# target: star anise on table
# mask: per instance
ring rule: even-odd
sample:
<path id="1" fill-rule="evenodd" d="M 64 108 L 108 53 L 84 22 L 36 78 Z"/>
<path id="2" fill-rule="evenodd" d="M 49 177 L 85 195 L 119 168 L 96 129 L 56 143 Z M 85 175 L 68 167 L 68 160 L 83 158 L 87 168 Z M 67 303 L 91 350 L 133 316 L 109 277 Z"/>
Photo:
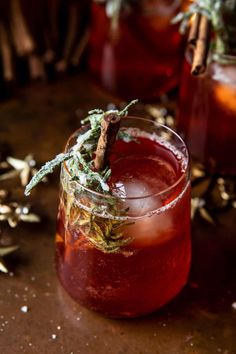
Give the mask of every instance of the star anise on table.
<path id="1" fill-rule="evenodd" d="M 7 221 L 9 225 L 9 226 L 13 228 L 17 226 L 20 221 L 33 223 L 36 222 L 40 222 L 40 217 L 36 214 L 30 212 L 30 206 L 28 205 L 18 204 L 17 202 L 13 202 L 7 203 L 5 202 L 0 204 L 0 221 Z"/>
<path id="2" fill-rule="evenodd" d="M 20 221 L 27 222 L 40 222 L 40 217 L 36 214 L 32 213 L 30 210 L 30 205 L 26 205 L 20 204 L 15 201 L 8 201 L 7 199 L 8 195 L 8 191 L 4 189 L 0 189 L 0 227 L 2 222 L 7 222 L 11 228 L 15 228 Z M 1 232 L 1 227 L 0 230 L 0 272 L 8 273 L 8 270 L 3 259 L 6 256 L 10 254 L 18 249 L 18 245 L 6 243 L 8 244 L 3 243 L 3 238 Z"/>
<path id="3" fill-rule="evenodd" d="M 208 173 L 203 165 L 196 163 L 192 163 L 192 186 L 191 215 L 193 219 L 197 213 L 206 221 L 212 224 L 216 223 L 215 215 L 220 211 L 226 208 L 236 208 L 236 182 L 235 178 L 227 176 L 222 176 L 215 173 Z"/>
<path id="4" fill-rule="evenodd" d="M 1 181 L 17 177 L 19 176 L 21 183 L 21 184 L 24 188 L 28 183 L 32 176 L 33 176 L 37 173 L 36 162 L 32 154 L 28 154 L 24 159 L 19 159 L 11 156 L 7 157 L 5 161 L 0 162 L 0 181 Z"/>
<path id="5" fill-rule="evenodd" d="M 18 245 L 16 245 L 4 246 L 0 245 L 0 272 L 4 273 L 8 273 L 8 268 L 7 268 L 3 259 L 3 257 L 8 255 L 14 252 L 18 249 Z"/>

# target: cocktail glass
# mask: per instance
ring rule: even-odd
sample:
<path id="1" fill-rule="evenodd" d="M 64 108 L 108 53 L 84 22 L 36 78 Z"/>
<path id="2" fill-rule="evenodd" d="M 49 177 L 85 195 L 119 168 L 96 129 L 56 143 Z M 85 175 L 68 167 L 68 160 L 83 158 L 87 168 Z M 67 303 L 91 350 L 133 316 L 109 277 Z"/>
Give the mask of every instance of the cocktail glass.
<path id="1" fill-rule="evenodd" d="M 75 300 L 86 307 L 112 317 L 134 317 L 154 311 L 170 301 L 182 288 L 186 283 L 189 271 L 191 254 L 190 229 L 190 189 L 188 152 L 182 139 L 173 131 L 166 127 L 149 120 L 133 117 L 127 117 L 121 120 L 121 127 L 110 156 L 111 175 L 108 182 L 113 193 L 112 197 L 86 188 L 72 180 L 65 162 L 61 170 L 61 190 L 56 241 L 56 262 L 58 275 L 64 288 Z M 81 128 L 69 139 L 66 149 L 70 149 L 79 135 L 85 132 L 86 128 Z"/>

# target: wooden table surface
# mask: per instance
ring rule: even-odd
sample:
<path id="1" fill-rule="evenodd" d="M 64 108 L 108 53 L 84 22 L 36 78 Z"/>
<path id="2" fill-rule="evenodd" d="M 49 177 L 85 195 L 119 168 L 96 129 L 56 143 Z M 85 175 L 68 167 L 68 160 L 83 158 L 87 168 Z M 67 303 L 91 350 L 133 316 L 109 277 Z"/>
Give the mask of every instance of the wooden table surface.
<path id="1" fill-rule="evenodd" d="M 193 261 L 189 282 L 178 297 L 158 312 L 138 319 L 126 320 L 112 320 L 83 308 L 72 300 L 59 284 L 54 267 L 54 240 L 58 195 L 58 173 L 49 178 L 49 183 L 40 185 L 28 200 L 23 195 L 23 190 L 17 178 L 0 184 L 0 189 L 4 186 L 12 191 L 12 198 L 25 203 L 30 202 L 33 208 L 42 218 L 42 222 L 38 224 L 22 223 L 14 229 L 1 221 L 0 227 L 3 238 L 11 237 L 20 247 L 16 252 L 5 259 L 10 269 L 10 274 L 0 273 L 0 353 L 5 354 L 27 353 L 72 354 L 82 353 L 91 354 L 126 354 L 236 354 L 236 310 L 233 305 L 236 301 L 236 209 L 219 213 L 216 226 L 208 224 L 200 218 L 196 218 L 192 226 Z M 16 98 L 0 103 L 0 141 L 11 150 L 10 153 L 15 157 L 23 158 L 29 153 L 33 153 L 37 162 L 44 163 L 61 151 L 68 137 L 79 125 L 79 116 L 96 107 L 106 108 L 111 99 L 93 85 L 84 73 L 49 85 L 40 83 L 20 90 Z M 27 306 L 27 312 L 22 312 L 22 306 Z"/>

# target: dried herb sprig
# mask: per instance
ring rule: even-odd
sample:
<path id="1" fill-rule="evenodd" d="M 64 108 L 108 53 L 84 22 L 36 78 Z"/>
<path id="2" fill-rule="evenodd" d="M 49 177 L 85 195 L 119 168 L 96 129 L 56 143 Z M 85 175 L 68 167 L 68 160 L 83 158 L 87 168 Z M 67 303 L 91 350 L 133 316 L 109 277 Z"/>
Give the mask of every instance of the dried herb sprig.
<path id="1" fill-rule="evenodd" d="M 125 215 L 126 210 L 117 211 L 116 199 L 112 194 L 107 183 L 109 177 L 111 172 L 107 163 L 107 155 L 118 134 L 118 138 L 128 142 L 135 139 L 127 133 L 121 130 L 118 132 L 121 118 L 127 116 L 129 107 L 138 101 L 134 100 L 129 103 L 123 110 L 113 110 L 105 111 L 98 109 L 90 111 L 88 116 L 82 122 L 81 134 L 78 135 L 76 142 L 67 152 L 59 154 L 53 160 L 48 162 L 39 170 L 26 187 L 25 192 L 27 196 L 30 192 L 47 174 L 52 173 L 57 166 L 66 161 L 66 168 L 63 169 L 62 181 L 63 187 L 66 192 L 66 196 L 61 199 L 61 206 L 65 211 L 66 218 L 65 223 L 65 230 L 69 227 L 75 227 L 79 233 L 85 236 L 90 243 L 98 249 L 107 253 L 118 252 L 122 246 L 126 245 L 132 240 L 129 238 L 125 238 L 122 231 L 126 223 L 123 218 L 118 217 Z M 102 193 L 107 197 L 102 205 L 86 195 L 86 191 L 83 187 Z M 80 184 L 71 185 L 74 181 L 78 181 Z M 82 190 L 79 199 L 75 196 Z M 96 166 L 96 158 L 100 160 Z M 101 151 L 98 154 L 99 146 Z M 98 142 L 102 139 L 102 144 Z M 107 129 L 104 130 L 104 124 Z M 109 134 L 109 128 L 112 135 Z"/>
<path id="2" fill-rule="evenodd" d="M 90 127 L 82 134 L 78 136 L 76 143 L 68 152 L 59 154 L 52 160 L 46 163 L 34 176 L 30 182 L 26 187 L 25 194 L 29 195 L 32 189 L 48 174 L 53 172 L 55 168 L 65 161 L 67 161 L 67 166 L 72 180 L 77 181 L 84 187 L 90 188 L 96 191 L 106 193 L 110 192 L 109 186 L 106 182 L 110 174 L 110 170 L 106 166 L 100 171 L 94 171 L 94 163 L 93 156 L 96 150 L 101 131 L 101 124 L 105 117 L 111 114 L 114 114 L 120 117 L 124 117 L 127 116 L 129 107 L 137 102 L 137 100 L 132 100 L 123 110 L 113 110 L 105 111 L 98 109 L 93 110 L 88 112 L 89 116 L 82 121 L 82 125 L 89 123 Z"/>
<path id="3" fill-rule="evenodd" d="M 69 159 L 71 155 L 70 153 L 62 153 L 58 155 L 54 158 L 54 159 L 48 162 L 35 174 L 31 180 L 27 185 L 25 189 L 25 195 L 29 195 L 31 191 L 46 175 L 51 173 L 53 172 L 55 167 L 59 165 L 63 162 Z"/>
<path id="4" fill-rule="evenodd" d="M 126 224 L 123 218 L 119 219 L 119 216 L 123 216 L 126 211 L 118 210 L 115 202 L 115 198 L 109 188 L 107 181 L 111 172 L 107 163 L 107 155 L 111 146 L 114 142 L 117 136 L 125 141 L 130 141 L 134 139 L 121 129 L 118 134 L 120 119 L 127 116 L 129 107 L 138 101 L 134 100 L 129 103 L 123 110 L 113 110 L 105 111 L 98 109 L 90 111 L 88 117 L 82 121 L 81 133 L 77 137 L 76 142 L 67 152 L 57 155 L 55 159 L 46 163 L 37 173 L 26 187 L 25 194 L 28 195 L 33 188 L 48 174 L 52 172 L 57 166 L 66 161 L 66 168 L 63 169 L 63 176 L 62 180 L 63 186 L 66 192 L 66 196 L 61 203 L 66 215 L 65 227 L 76 225 L 77 230 L 87 238 L 90 243 L 98 249 L 108 253 L 120 251 L 120 247 L 124 246 L 131 241 L 130 238 L 124 238 L 122 230 Z M 102 193 L 106 196 L 104 203 L 101 205 L 92 199 L 87 197 L 86 191 L 83 187 Z M 109 131 L 103 129 L 105 125 L 110 130 L 113 136 L 109 136 Z M 70 184 L 77 180 L 80 183 L 74 185 L 72 189 Z M 75 196 L 82 190 L 79 199 Z M 97 166 L 96 161 L 96 157 L 100 158 Z M 109 127 L 110 123 L 114 127 Z M 118 216 L 114 218 L 111 216 Z"/>

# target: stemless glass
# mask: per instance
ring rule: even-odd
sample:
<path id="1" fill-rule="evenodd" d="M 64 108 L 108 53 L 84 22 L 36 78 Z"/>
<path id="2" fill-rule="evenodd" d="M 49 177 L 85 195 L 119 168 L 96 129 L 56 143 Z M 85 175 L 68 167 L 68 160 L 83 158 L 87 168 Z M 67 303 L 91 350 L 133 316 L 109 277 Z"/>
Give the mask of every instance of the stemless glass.
<path id="1" fill-rule="evenodd" d="M 184 66 L 180 89 L 179 110 L 177 117 L 177 127 L 179 132 L 183 136 L 192 156 L 194 160 L 203 164 L 211 172 L 226 175 L 236 175 L 236 159 L 232 158 L 232 154 L 236 149 L 236 56 L 226 55 L 221 54 L 216 56 L 212 53 L 206 72 L 198 77 L 191 76 L 190 71 L 190 60 L 186 60 Z"/>
<path id="2" fill-rule="evenodd" d="M 112 173 L 109 182 L 114 195 L 112 202 L 109 196 L 84 187 L 72 179 L 65 162 L 61 170 L 61 190 L 56 241 L 56 262 L 58 275 L 64 288 L 78 303 L 112 317 L 134 317 L 154 311 L 172 299 L 185 285 L 189 271 L 191 255 L 190 226 L 190 188 L 188 152 L 182 139 L 173 131 L 166 127 L 149 120 L 133 117 L 122 118 L 120 132 L 129 134 L 133 139 L 124 141 L 118 137 L 111 151 L 110 162 Z M 88 128 L 81 128 L 69 139 L 66 149 L 70 149 L 77 137 Z"/>
<path id="3" fill-rule="evenodd" d="M 94 1 L 92 5 L 92 16 L 89 45 L 89 68 L 93 78 L 104 88 L 110 92 L 124 99 L 131 99 L 134 97 L 145 100 L 149 100 L 154 99 L 176 87 L 179 81 L 180 64 L 183 51 L 183 39 L 178 30 L 178 26 L 171 24 L 171 20 L 182 8 L 188 1 L 174 0 L 164 0 L 140 1 L 124 0 L 117 23 L 113 26 L 114 22 L 107 14 L 105 4 Z"/>

